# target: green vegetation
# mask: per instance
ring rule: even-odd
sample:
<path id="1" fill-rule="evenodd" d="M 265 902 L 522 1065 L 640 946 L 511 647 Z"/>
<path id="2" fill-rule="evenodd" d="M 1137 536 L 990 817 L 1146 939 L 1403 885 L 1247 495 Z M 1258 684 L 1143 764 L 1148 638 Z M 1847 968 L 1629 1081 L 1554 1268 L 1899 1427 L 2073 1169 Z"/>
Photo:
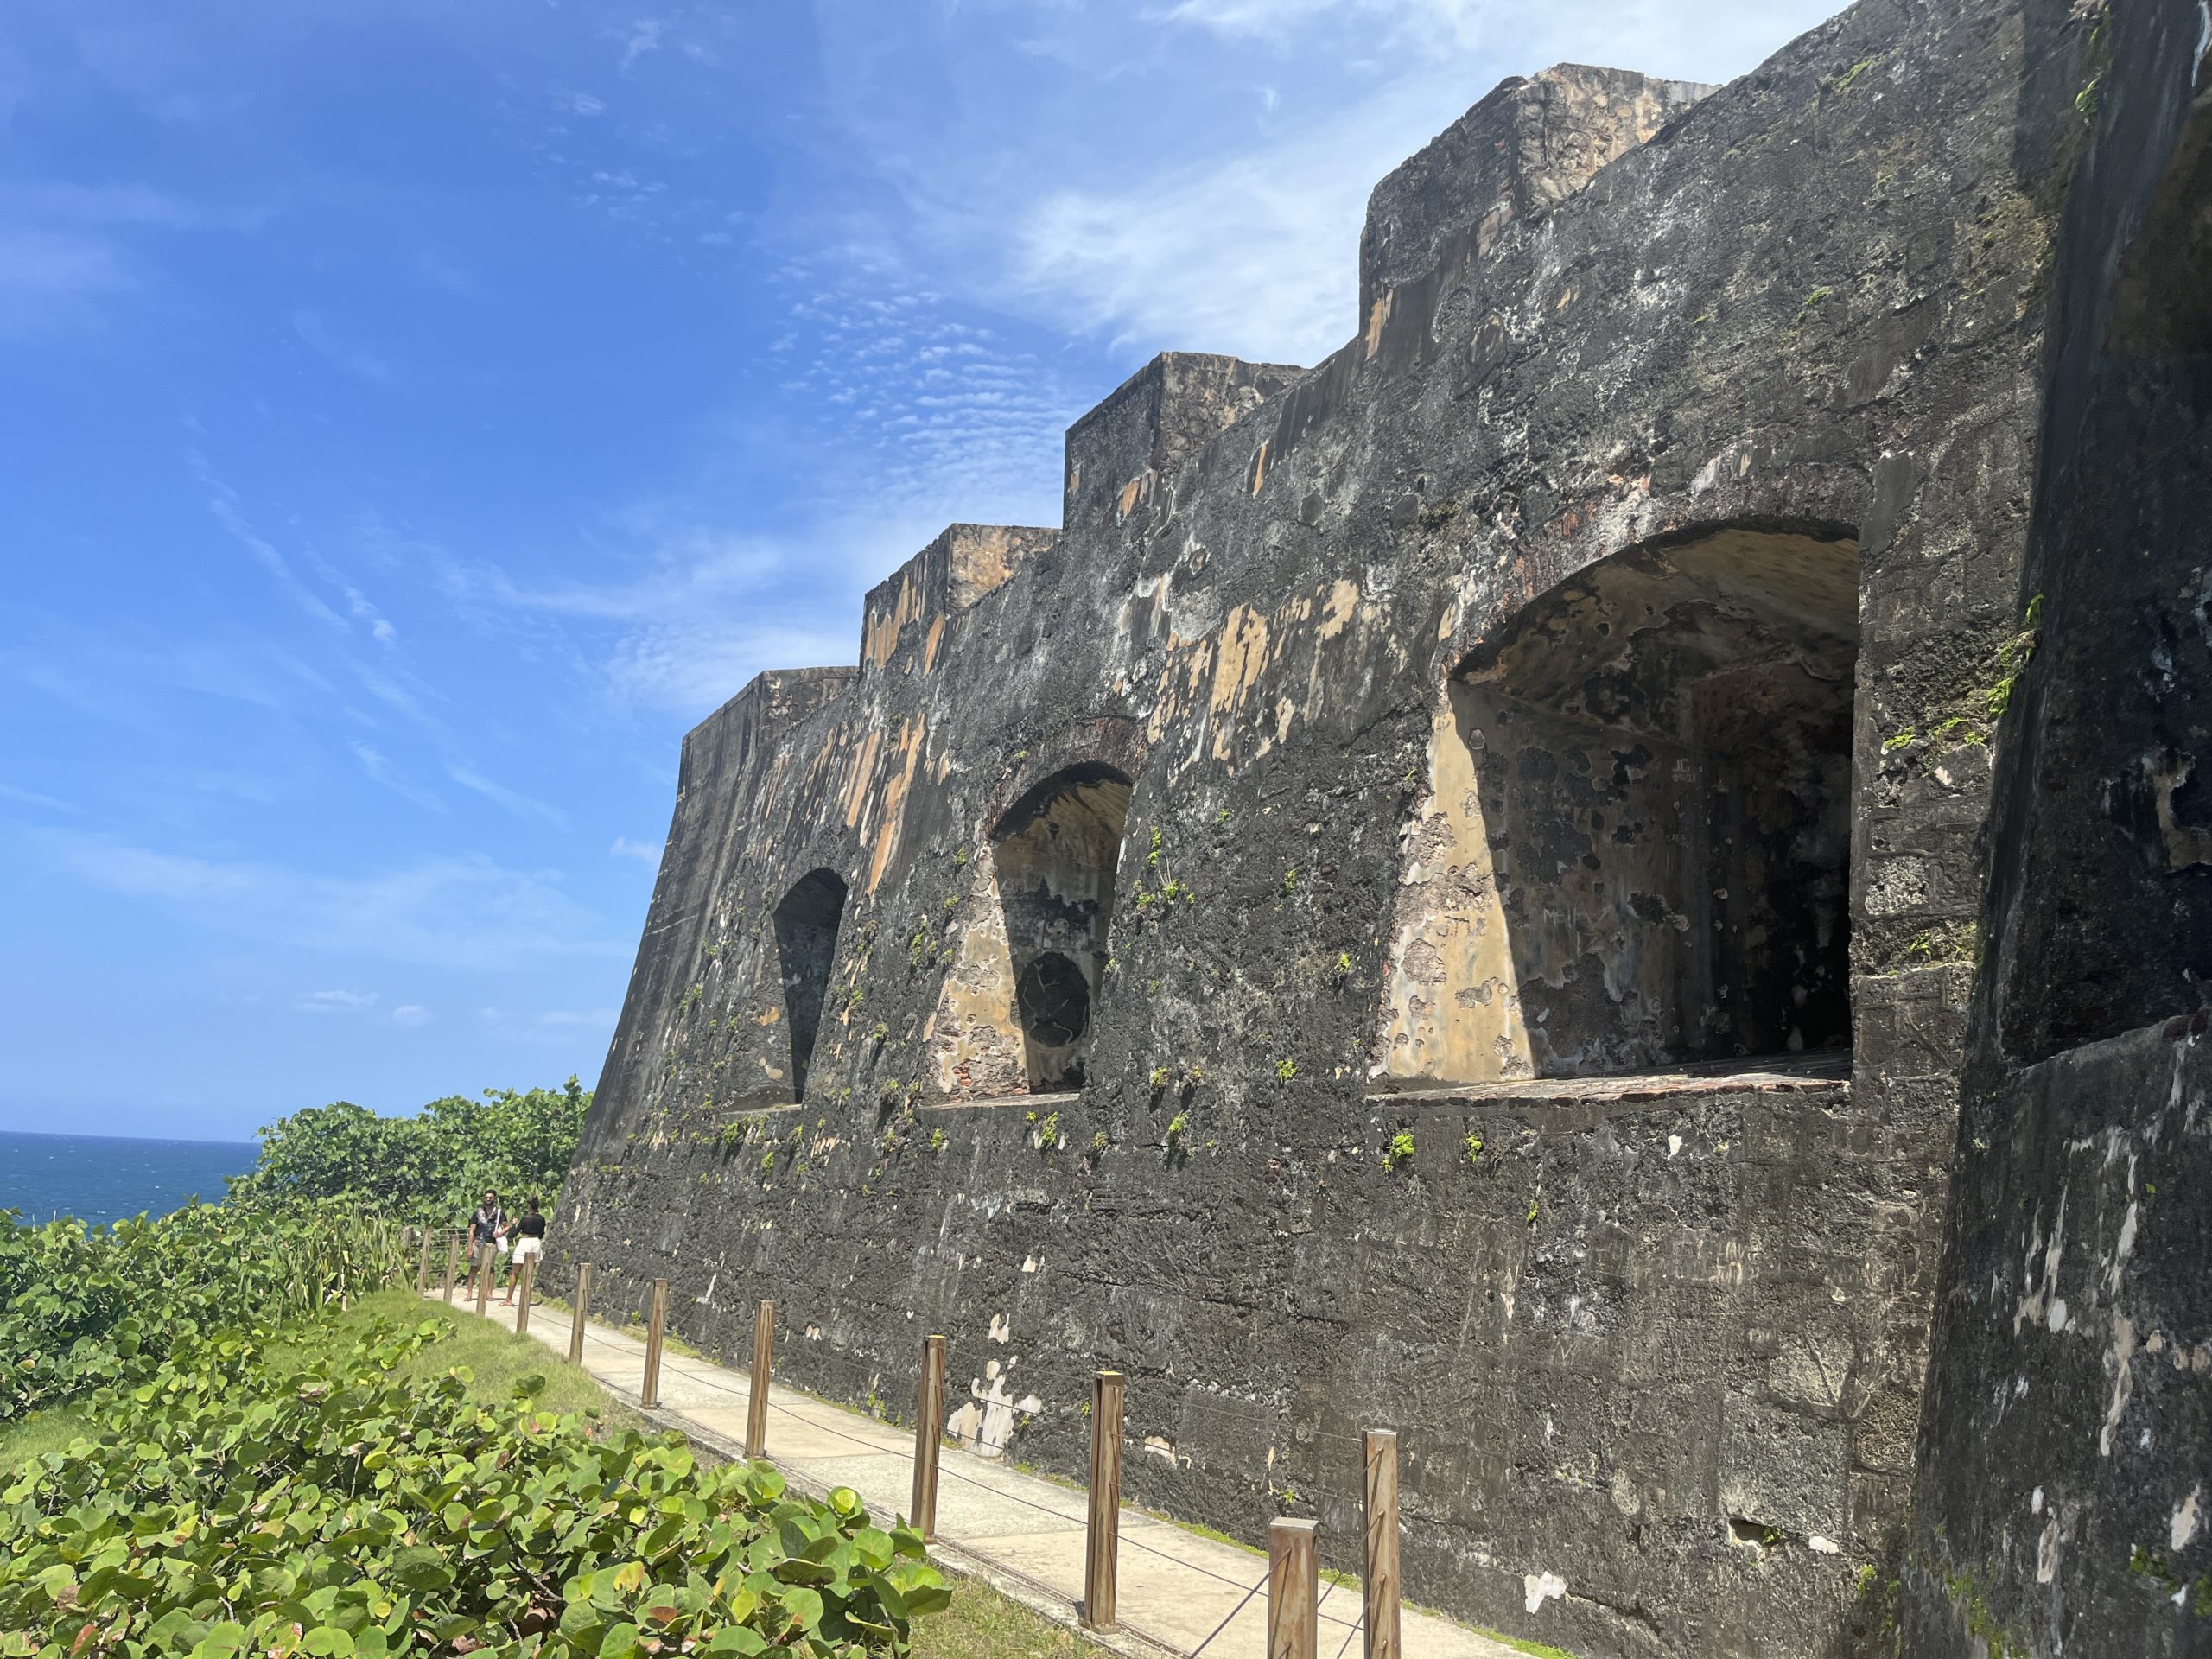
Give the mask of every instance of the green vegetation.
<path id="1" fill-rule="evenodd" d="M 0 1486 L 0 1655 L 316 1656 L 473 1652 L 637 1659 L 658 1650 L 841 1659 L 907 1649 L 909 1621 L 949 1599 L 914 1533 L 879 1529 L 849 1491 L 823 1504 L 793 1499 L 766 1465 L 702 1470 L 678 1435 L 647 1437 L 598 1421 L 589 1379 L 551 1363 L 540 1348 L 490 1328 L 457 1338 L 455 1319 L 397 1293 L 271 1338 L 229 1331 L 185 1338 L 136 1386 L 101 1388 L 88 1406 L 90 1434 L 33 1449 Z"/>
<path id="2" fill-rule="evenodd" d="M 1411 1160 L 1415 1154 L 1416 1147 L 1415 1137 L 1410 1130 L 1402 1129 L 1394 1135 L 1383 1154 L 1383 1162 L 1386 1171 L 1394 1171 L 1399 1163 Z"/>
<path id="3" fill-rule="evenodd" d="M 157 1220 L 137 1219 L 96 1230 L 70 1218 L 33 1228 L 0 1211 L 0 1351 L 10 1361 L 0 1371 L 0 1425 L 104 1388 L 136 1386 L 172 1349 L 222 1331 L 275 1323 L 381 1287 L 411 1264 L 398 1224 L 349 1213 L 341 1204 L 256 1208 L 194 1205 Z"/>
<path id="4" fill-rule="evenodd" d="M 1077 1656 L 1101 1652 L 1067 1629 L 994 1592 L 982 1582 L 948 1572 L 950 1605 L 915 1629 L 912 1650 L 914 1659 L 1077 1659 Z"/>
<path id="5" fill-rule="evenodd" d="M 1433 534 L 1449 526 L 1459 516 L 1462 503 L 1456 498 L 1449 498 L 1423 507 L 1418 516 L 1418 524 L 1423 532 Z"/>
<path id="6" fill-rule="evenodd" d="M 231 1198 L 239 1201 L 337 1198 L 396 1221 L 459 1224 L 486 1186 L 517 1198 L 534 1192 L 551 1201 L 572 1162 L 592 1096 L 573 1075 L 561 1089 L 486 1090 L 480 1100 L 454 1096 L 430 1102 L 415 1116 L 383 1117 L 347 1101 L 302 1110 L 260 1130 L 261 1153 L 255 1170 L 231 1183 Z"/>

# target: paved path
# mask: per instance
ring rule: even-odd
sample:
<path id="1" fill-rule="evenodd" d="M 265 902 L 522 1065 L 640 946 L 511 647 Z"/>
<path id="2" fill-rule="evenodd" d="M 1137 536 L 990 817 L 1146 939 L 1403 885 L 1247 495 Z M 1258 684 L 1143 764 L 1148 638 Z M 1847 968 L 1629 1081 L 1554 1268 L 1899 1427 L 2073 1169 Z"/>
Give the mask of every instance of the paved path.
<path id="1" fill-rule="evenodd" d="M 1117 1601 L 1121 1630 L 1103 1643 L 1137 1659 L 1204 1653 L 1207 1659 L 1265 1659 L 1265 1554 L 1205 1537 L 1173 1522 L 1125 1506 L 1122 1513 Z M 954 1446 L 942 1450 L 935 1554 L 945 1565 L 974 1573 L 1044 1615 L 1074 1628 L 1084 1572 L 1086 1497 L 1083 1492 Z M 841 1484 L 855 1490 L 878 1518 L 905 1514 L 911 1502 L 913 1434 L 804 1392 L 772 1383 L 766 1440 L 767 1456 L 796 1485 L 819 1494 Z M 741 1452 L 749 1391 L 747 1376 L 700 1357 L 664 1354 L 658 1412 L 648 1414 L 726 1456 Z M 1519 1659 L 1514 1649 L 1444 1618 L 1405 1609 L 1401 1617 L 1404 1659 Z M 634 1407 L 639 1402 L 645 1353 L 642 1338 L 593 1323 L 587 1327 L 584 1368 L 612 1394 Z M 1319 1609 L 1319 1659 L 1361 1659 L 1360 1592 L 1357 1584 L 1324 1581 Z M 528 1334 L 565 1357 L 571 1323 L 565 1312 L 537 1307 Z M 489 1313 L 512 1327 L 514 1312 L 493 1300 Z"/>

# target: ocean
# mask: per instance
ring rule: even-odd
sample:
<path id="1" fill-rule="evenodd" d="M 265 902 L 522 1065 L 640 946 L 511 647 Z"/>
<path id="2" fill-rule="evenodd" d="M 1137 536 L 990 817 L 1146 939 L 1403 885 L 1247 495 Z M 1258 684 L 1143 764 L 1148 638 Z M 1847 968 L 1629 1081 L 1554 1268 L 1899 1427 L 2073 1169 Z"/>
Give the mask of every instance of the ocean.
<path id="1" fill-rule="evenodd" d="M 258 1157 L 257 1144 L 18 1133 L 0 1131 L 0 1211 L 14 1209 L 28 1222 L 42 1223 L 57 1215 L 71 1215 L 96 1224 L 146 1213 L 156 1216 L 172 1211 L 195 1196 L 207 1202 L 219 1201 L 226 1193 L 226 1177 L 251 1170 Z"/>

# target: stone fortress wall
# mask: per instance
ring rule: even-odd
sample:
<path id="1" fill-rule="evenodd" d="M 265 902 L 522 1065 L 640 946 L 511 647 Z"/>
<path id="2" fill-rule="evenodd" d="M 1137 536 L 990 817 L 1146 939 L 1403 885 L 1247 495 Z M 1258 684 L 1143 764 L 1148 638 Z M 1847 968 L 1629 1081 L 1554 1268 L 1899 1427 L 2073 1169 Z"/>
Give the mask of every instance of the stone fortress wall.
<path id="1" fill-rule="evenodd" d="M 1374 192 L 1351 341 L 1313 369 L 1176 353 L 1156 359 L 1069 430 L 1060 528 L 953 526 L 868 596 L 858 667 L 765 673 L 686 738 L 677 807 L 632 982 L 561 1216 L 550 1279 L 583 1256 L 617 1306 L 666 1276 L 681 1333 L 713 1352 L 746 1352 L 755 1300 L 777 1300 L 785 1374 L 837 1398 L 906 1408 L 921 1334 L 950 1335 L 955 1433 L 1027 1463 L 1080 1474 L 1090 1371 L 1128 1371 L 1131 1498 L 1255 1539 L 1274 1513 L 1318 1514 L 1341 1566 L 1356 1555 L 1361 1426 L 1402 1430 L 1410 1595 L 1582 1654 L 1966 1652 L 1992 1628 L 2051 1652 L 2080 1618 L 2177 1619 L 2164 1653 L 2198 1626 L 2079 1540 L 2126 1501 L 2166 1516 L 2203 1460 L 2207 1300 L 2180 1268 L 2212 1233 L 2211 1182 L 2171 1201 L 2196 1230 L 2159 1234 L 2160 1311 L 2130 1302 L 2133 1353 L 2158 1330 L 2177 1438 L 2129 1484 L 2069 1424 L 2110 1408 L 2113 1325 L 2064 1350 L 2065 1390 L 2035 1413 L 2069 1508 L 2054 1576 L 2033 1559 L 2044 1512 L 1982 1516 L 1991 1378 L 2022 1368 L 2013 1301 L 2126 1268 L 2107 1235 L 2151 1237 L 2094 1136 L 2003 1150 L 2012 1122 L 2072 1124 L 2083 1090 L 2145 1099 L 2127 1160 L 2202 1158 L 2195 988 L 2212 925 L 2212 823 L 2191 758 L 2207 721 L 2203 551 L 2208 263 L 2190 0 L 2159 0 L 2112 24 L 2045 3 L 1867 1 L 1719 90 L 1574 66 L 1505 83 Z M 2188 1580 L 2212 1552 L 2171 1522 L 2162 1568 Z M 2096 534 L 2118 516 L 2138 559 L 2115 564 Z"/>

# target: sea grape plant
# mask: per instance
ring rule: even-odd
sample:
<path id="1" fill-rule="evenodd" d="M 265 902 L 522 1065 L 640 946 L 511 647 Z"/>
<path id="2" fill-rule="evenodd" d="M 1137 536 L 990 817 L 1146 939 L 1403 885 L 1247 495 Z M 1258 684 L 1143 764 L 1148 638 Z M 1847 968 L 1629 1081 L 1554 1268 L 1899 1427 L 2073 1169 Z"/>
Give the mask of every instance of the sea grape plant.
<path id="1" fill-rule="evenodd" d="M 441 1329 L 432 1321 L 408 1331 L 381 1323 L 342 1357 L 278 1364 L 236 1332 L 190 1340 L 137 1384 L 102 1389 L 95 1402 L 100 1433 L 0 1475 L 0 1658 L 386 1659 L 422 1653 L 633 1659 L 681 1654 L 832 1659 L 906 1652 L 912 1618 L 944 1606 L 950 1596 L 911 1528 L 880 1528 L 849 1489 L 819 1503 L 788 1494 L 782 1476 L 766 1464 L 703 1467 L 678 1435 L 601 1434 L 588 1419 L 537 1409 L 534 1374 L 499 1408 L 472 1402 L 461 1369 L 425 1384 L 403 1369 Z"/>

